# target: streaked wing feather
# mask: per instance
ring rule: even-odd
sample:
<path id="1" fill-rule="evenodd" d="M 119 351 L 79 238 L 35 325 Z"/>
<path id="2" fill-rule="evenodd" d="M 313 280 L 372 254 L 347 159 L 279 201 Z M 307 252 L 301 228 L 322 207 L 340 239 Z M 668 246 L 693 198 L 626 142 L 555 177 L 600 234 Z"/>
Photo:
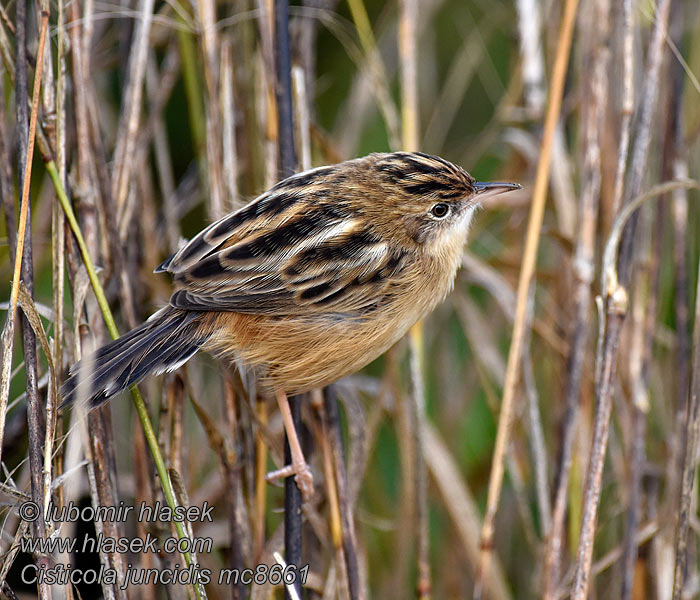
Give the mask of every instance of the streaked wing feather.
<path id="1" fill-rule="evenodd" d="M 213 310 L 272 315 L 290 315 L 314 312 L 355 312 L 364 310 L 376 303 L 391 283 L 392 278 L 401 267 L 404 257 L 392 254 L 384 243 L 367 231 L 358 232 L 338 230 L 333 238 L 309 232 L 305 238 L 292 240 L 287 244 L 259 244 L 259 236 L 213 253 L 176 276 L 180 288 L 170 299 L 174 307 L 192 310 Z M 256 247 L 256 253 L 242 247 L 246 245 Z"/>
<path id="2" fill-rule="evenodd" d="M 255 314 L 278 315 L 304 314 L 310 312 L 361 311 L 376 303 L 390 284 L 391 277 L 401 266 L 403 256 L 396 257 L 384 242 L 367 227 L 342 198 L 337 199 L 337 186 L 340 176 L 334 167 L 321 167 L 292 177 L 280 183 L 245 207 L 207 227 L 158 269 L 172 273 L 178 288 L 171 298 L 171 305 L 178 308 L 202 311 L 229 311 Z"/>
<path id="3" fill-rule="evenodd" d="M 336 166 L 324 166 L 298 174 L 280 182 L 270 190 L 240 209 L 216 221 L 201 231 L 191 240 L 155 269 L 155 273 L 168 272 L 175 274 L 182 273 L 203 259 L 223 248 L 265 229 L 280 223 L 291 213 L 297 212 L 301 207 L 300 199 L 312 195 L 315 189 L 319 189 L 332 177 L 336 170 Z M 329 217 L 338 217 L 341 211 L 329 207 Z"/>

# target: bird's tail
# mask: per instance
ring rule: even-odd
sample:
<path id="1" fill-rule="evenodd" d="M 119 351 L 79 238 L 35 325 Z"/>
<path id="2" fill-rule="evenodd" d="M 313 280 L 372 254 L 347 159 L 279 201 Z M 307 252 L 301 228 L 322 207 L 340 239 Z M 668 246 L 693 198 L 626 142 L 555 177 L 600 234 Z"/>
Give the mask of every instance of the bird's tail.
<path id="1" fill-rule="evenodd" d="M 158 374 L 175 370 L 193 356 L 210 336 L 201 329 L 201 313 L 181 310 L 167 306 L 151 316 L 146 322 L 117 339 L 100 348 L 93 354 L 84 358 L 71 368 L 71 374 L 62 387 L 63 406 L 78 398 L 88 400 L 91 408 L 99 405 L 130 386 L 137 383 L 151 373 Z"/>

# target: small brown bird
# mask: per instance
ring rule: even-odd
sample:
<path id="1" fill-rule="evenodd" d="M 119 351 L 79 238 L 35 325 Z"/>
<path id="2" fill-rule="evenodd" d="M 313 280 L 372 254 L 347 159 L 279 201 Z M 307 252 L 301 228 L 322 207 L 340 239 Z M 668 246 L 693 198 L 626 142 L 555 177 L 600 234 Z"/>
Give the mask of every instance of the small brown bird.
<path id="1" fill-rule="evenodd" d="M 367 365 L 401 338 L 413 324 L 430 312 L 451 290 L 470 223 L 478 201 L 487 196 L 520 188 L 519 184 L 478 182 L 463 169 L 441 158 L 420 153 L 397 152 L 369 156 L 311 170 L 289 177 L 239 210 L 208 226 L 154 271 L 172 273 L 176 287 L 168 305 L 154 314 L 142 325 L 96 351 L 88 369 L 78 362 L 62 389 L 65 404 L 80 396 L 96 406 L 147 376 L 177 369 L 200 349 L 230 361 L 237 359 L 254 369 L 262 386 L 276 394 L 290 441 L 294 465 L 283 474 L 296 473 L 300 488 L 308 494 L 311 486 L 310 473 L 296 439 L 286 396 L 324 386 Z"/>

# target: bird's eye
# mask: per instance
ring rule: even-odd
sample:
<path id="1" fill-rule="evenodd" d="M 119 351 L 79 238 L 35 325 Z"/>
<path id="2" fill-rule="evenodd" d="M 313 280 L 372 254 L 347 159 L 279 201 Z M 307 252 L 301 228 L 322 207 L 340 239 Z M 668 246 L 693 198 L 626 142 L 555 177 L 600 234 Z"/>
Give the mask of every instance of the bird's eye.
<path id="1" fill-rule="evenodd" d="M 449 210 L 449 205 L 445 203 L 437 203 L 432 207 L 431 212 L 434 217 L 439 218 L 444 218 L 448 214 Z"/>

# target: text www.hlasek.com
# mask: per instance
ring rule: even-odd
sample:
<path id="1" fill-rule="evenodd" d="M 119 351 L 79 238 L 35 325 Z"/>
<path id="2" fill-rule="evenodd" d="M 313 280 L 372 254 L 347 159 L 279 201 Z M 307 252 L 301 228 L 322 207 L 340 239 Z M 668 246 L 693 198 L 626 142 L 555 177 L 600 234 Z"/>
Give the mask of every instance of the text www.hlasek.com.
<path id="1" fill-rule="evenodd" d="M 123 589 L 130 585 L 158 584 L 205 585 L 216 579 L 220 585 L 254 584 L 291 585 L 299 581 L 304 585 L 308 575 L 309 566 L 262 564 L 246 569 L 221 569 L 216 578 L 211 570 L 194 563 L 186 565 L 175 564 L 173 568 L 138 568 L 129 563 L 123 573 L 102 564 L 99 569 L 84 569 L 58 563 L 50 566 L 25 565 L 21 573 L 21 579 L 26 584 L 68 585 L 95 584 L 117 585 Z M 100 534 L 94 537 L 70 538 L 53 535 L 47 538 L 24 537 L 21 541 L 21 551 L 32 555 L 60 556 L 75 553 L 181 553 L 191 555 L 210 553 L 213 549 L 213 539 L 209 537 L 168 537 L 161 540 L 147 532 L 146 538 L 111 537 Z M 132 511 L 137 520 L 151 522 L 211 521 L 211 507 L 205 502 L 204 507 L 189 507 L 186 511 L 176 512 L 159 503 L 149 506 L 144 503 L 137 509 L 120 503 L 120 507 L 79 508 L 71 503 L 58 509 L 51 504 L 46 514 L 52 522 L 101 521 L 124 522 Z M 39 506 L 29 500 L 21 504 L 18 513 L 26 522 L 36 521 L 40 514 Z"/>

